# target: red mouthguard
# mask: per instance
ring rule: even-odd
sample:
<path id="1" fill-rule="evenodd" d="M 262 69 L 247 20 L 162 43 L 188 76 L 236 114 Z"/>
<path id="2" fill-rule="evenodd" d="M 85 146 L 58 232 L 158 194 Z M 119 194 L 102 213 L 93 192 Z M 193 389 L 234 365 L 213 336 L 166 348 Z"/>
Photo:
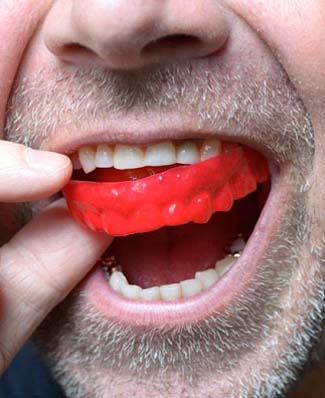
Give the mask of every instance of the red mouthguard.
<path id="1" fill-rule="evenodd" d="M 242 198 L 255 190 L 258 183 L 265 182 L 269 177 L 268 165 L 264 157 L 250 148 L 238 146 L 218 156 L 189 166 L 177 166 L 162 172 L 132 181 L 106 182 L 89 182 L 72 180 L 63 190 L 71 213 L 78 221 L 95 231 L 104 231 L 113 236 L 122 236 L 130 234 L 147 232 L 166 226 L 185 224 L 192 221 L 198 223 L 206 223 L 215 211 L 229 211 L 233 204 L 234 200 Z"/>

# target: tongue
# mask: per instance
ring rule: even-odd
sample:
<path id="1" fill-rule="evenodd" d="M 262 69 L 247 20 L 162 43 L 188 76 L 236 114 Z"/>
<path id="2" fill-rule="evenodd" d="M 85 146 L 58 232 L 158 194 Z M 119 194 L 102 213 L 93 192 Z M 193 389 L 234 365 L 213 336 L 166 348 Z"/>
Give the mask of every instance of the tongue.
<path id="1" fill-rule="evenodd" d="M 183 280 L 193 278 L 196 272 L 210 268 L 214 268 L 216 261 L 226 256 L 225 247 L 240 233 L 248 236 L 256 223 L 259 213 L 256 194 L 252 194 L 237 202 L 229 213 L 216 213 L 207 224 L 191 223 L 176 227 L 165 227 L 150 233 L 132 235 L 115 239 L 108 253 L 114 255 L 120 265 L 130 284 L 136 284 L 144 288 L 179 282 Z"/>

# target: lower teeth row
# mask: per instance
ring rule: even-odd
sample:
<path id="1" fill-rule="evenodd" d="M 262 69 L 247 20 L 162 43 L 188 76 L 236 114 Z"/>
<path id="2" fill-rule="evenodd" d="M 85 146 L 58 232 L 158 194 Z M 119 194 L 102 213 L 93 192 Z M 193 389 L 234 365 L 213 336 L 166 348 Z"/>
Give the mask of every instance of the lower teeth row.
<path id="1" fill-rule="evenodd" d="M 121 270 L 113 269 L 110 273 L 106 271 L 105 274 L 112 289 L 129 299 L 138 299 L 148 301 L 156 301 L 160 300 L 165 301 L 175 300 L 183 298 L 187 298 L 198 294 L 208 289 L 218 281 L 237 261 L 241 253 L 237 252 L 232 255 L 230 255 L 221 260 L 216 263 L 215 268 L 211 268 L 204 271 L 196 272 L 195 277 L 192 279 L 185 280 L 178 283 L 152 287 L 144 289 L 137 285 L 129 284 L 125 276 Z"/>

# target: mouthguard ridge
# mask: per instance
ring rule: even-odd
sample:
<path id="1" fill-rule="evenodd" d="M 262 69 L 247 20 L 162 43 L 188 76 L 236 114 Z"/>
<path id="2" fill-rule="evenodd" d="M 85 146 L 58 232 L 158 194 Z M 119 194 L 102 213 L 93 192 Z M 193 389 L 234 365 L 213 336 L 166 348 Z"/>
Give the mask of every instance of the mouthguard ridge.
<path id="1" fill-rule="evenodd" d="M 239 146 L 210 159 L 188 166 L 178 166 L 157 174 L 134 181 L 108 182 L 90 182 L 71 180 L 63 190 L 70 210 L 75 219 L 94 231 L 105 232 L 113 236 L 121 236 L 152 231 L 164 226 L 181 225 L 189 222 L 204 223 L 208 222 L 213 213 L 217 211 L 229 211 L 233 205 L 234 200 L 242 198 L 256 190 L 257 184 L 264 182 L 270 177 L 266 159 L 257 152 L 247 147 Z"/>

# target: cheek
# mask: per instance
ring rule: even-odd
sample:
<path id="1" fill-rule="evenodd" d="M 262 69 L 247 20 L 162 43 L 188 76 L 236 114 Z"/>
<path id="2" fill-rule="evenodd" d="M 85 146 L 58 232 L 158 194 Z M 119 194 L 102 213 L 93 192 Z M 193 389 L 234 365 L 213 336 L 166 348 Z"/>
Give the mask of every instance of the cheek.
<path id="1" fill-rule="evenodd" d="M 306 1 L 298 0 L 228 0 L 227 4 L 237 13 L 242 16 L 269 46 L 278 60 L 284 67 L 290 79 L 296 87 L 307 107 L 315 107 L 315 97 L 319 101 L 318 105 L 323 104 L 325 99 L 325 6 L 323 0 L 310 0 Z"/>
<path id="2" fill-rule="evenodd" d="M 0 47 L 0 85 L 1 89 L 0 104 L 0 139 L 2 136 L 5 118 L 5 109 L 15 76 L 20 65 L 24 51 L 30 40 L 38 24 L 45 13 L 51 2 L 50 1 L 12 0 L 0 0 L 0 32 L 1 42 L 6 44 Z"/>
<path id="3" fill-rule="evenodd" d="M 323 133 L 322 139 L 318 140 L 316 147 L 317 147 L 314 165 L 314 169 L 313 178 L 311 179 L 312 187 L 310 192 L 311 206 L 315 215 L 317 218 L 318 225 L 323 241 L 325 238 L 325 133 Z"/>
<path id="4" fill-rule="evenodd" d="M 325 131 L 324 113 L 325 95 L 325 0 L 228 0 L 227 4 L 229 4 L 237 14 L 241 15 L 260 37 L 270 48 L 278 61 L 282 64 L 291 80 L 311 117 L 315 135 L 316 150 L 312 174 L 307 182 L 312 185 L 308 192 L 310 209 L 317 220 L 315 221 L 321 229 L 324 229 L 325 219 Z"/>

